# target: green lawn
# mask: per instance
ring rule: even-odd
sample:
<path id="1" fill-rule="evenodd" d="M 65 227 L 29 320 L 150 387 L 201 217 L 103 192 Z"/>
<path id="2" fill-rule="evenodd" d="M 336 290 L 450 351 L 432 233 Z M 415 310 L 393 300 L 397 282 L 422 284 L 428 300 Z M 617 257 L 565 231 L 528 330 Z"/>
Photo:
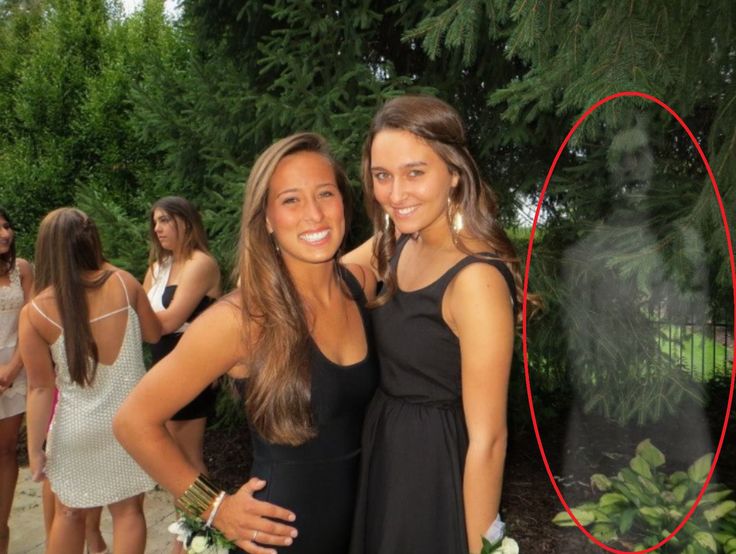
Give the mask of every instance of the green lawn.
<path id="1" fill-rule="evenodd" d="M 714 342 L 712 337 L 707 337 L 699 332 L 688 333 L 682 326 L 665 325 L 661 328 L 663 336 L 660 345 L 662 352 L 667 354 L 671 353 L 674 358 L 681 361 L 695 379 L 706 382 L 715 376 L 728 374 L 731 370 L 733 364 L 729 360 L 732 356 L 731 348 L 726 348 L 722 342 Z"/>

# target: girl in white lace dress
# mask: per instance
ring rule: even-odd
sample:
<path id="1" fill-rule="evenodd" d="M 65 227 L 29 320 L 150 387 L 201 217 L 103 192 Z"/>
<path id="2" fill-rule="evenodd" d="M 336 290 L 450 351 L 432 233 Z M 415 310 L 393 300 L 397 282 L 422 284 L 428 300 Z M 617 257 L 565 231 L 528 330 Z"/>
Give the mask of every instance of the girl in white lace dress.
<path id="1" fill-rule="evenodd" d="M 29 297 L 32 284 L 32 271 L 28 262 L 15 256 L 15 245 L 13 225 L 6 211 L 0 207 L 0 554 L 7 554 L 9 550 L 9 531 L 8 524 L 18 473 L 16 450 L 18 434 L 25 408 L 26 388 L 26 378 L 17 346 L 18 318 L 21 309 Z"/>
<path id="2" fill-rule="evenodd" d="M 49 213 L 41 223 L 36 248 L 36 288 L 39 292 L 21 312 L 20 329 L 20 348 L 28 373 L 28 440 L 29 460 L 33 478 L 40 481 L 46 473 L 56 496 L 56 509 L 46 550 L 47 554 L 81 554 L 83 550 L 85 509 L 107 505 L 113 518 L 113 551 L 144 554 L 146 530 L 140 495 L 155 484 L 121 447 L 112 434 L 112 418 L 119 406 L 144 373 L 141 339 L 154 343 L 160 338 L 161 327 L 140 284 L 130 274 L 104 262 L 97 228 L 89 217 L 75 208 L 62 208 Z M 59 400 L 44 452 L 43 442 L 52 405 L 54 384 L 59 392 Z"/>

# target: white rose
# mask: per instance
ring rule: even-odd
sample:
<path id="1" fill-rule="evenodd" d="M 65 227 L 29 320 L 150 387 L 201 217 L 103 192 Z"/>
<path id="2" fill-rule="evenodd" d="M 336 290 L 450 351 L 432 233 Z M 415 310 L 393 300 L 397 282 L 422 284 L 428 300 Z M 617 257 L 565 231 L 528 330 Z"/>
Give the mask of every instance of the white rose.
<path id="1" fill-rule="evenodd" d="M 193 538 L 189 548 L 189 552 L 193 552 L 198 554 L 205 552 L 208 548 L 208 541 L 206 537 L 198 535 Z"/>
<path id="2" fill-rule="evenodd" d="M 168 526 L 168 531 L 176 536 L 176 540 L 183 543 L 185 542 L 190 532 L 189 528 L 185 524 L 183 519 L 179 519 L 173 523 Z"/>
<path id="3" fill-rule="evenodd" d="M 508 537 L 504 537 L 501 544 L 500 549 L 501 554 L 519 554 L 519 547 L 517 542 L 513 539 Z"/>

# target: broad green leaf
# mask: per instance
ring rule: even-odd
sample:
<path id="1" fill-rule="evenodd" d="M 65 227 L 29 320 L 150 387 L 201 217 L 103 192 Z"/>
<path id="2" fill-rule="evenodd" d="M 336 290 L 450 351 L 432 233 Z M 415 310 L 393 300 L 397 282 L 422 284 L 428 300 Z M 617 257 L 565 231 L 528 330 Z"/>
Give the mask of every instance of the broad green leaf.
<path id="1" fill-rule="evenodd" d="M 683 502 L 686 496 L 689 489 L 688 484 L 682 483 L 673 488 L 672 492 L 678 502 Z"/>
<path id="2" fill-rule="evenodd" d="M 629 466 L 638 474 L 649 479 L 652 479 L 652 474 L 651 469 L 649 465 L 641 456 L 636 456 L 630 461 Z"/>
<path id="3" fill-rule="evenodd" d="M 571 510 L 581 525 L 586 526 L 595 521 L 595 514 L 591 511 L 584 510 L 579 508 L 574 508 Z M 575 526 L 575 523 L 566 511 L 562 511 L 555 516 L 552 521 L 555 524 L 564 527 L 568 527 Z"/>
<path id="4" fill-rule="evenodd" d="M 675 485 L 682 483 L 688 479 L 688 474 L 682 471 L 677 471 L 673 473 L 668 477 L 669 482 Z"/>
<path id="5" fill-rule="evenodd" d="M 615 526 L 609 523 L 595 523 L 591 528 L 591 533 L 602 542 L 609 542 L 617 538 L 617 535 Z"/>
<path id="6" fill-rule="evenodd" d="M 712 534 L 705 532 L 699 532 L 694 535 L 696 542 L 711 551 L 717 553 L 718 549 L 716 540 Z"/>
<path id="7" fill-rule="evenodd" d="M 599 500 L 599 507 L 607 506 L 613 504 L 628 503 L 628 499 L 624 495 L 617 493 L 607 493 L 603 494 Z"/>
<path id="8" fill-rule="evenodd" d="M 665 455 L 651 443 L 649 439 L 646 439 L 639 444 L 636 449 L 636 454 L 644 459 L 653 468 L 659 467 L 665 463 Z"/>
<path id="9" fill-rule="evenodd" d="M 704 494 L 699 505 L 710 502 L 717 502 L 724 499 L 733 494 L 733 491 L 729 489 L 720 490 L 709 492 Z"/>
<path id="10" fill-rule="evenodd" d="M 689 467 L 687 472 L 690 479 L 695 482 L 702 483 L 706 478 L 710 470 L 713 456 L 714 454 L 710 453 L 703 456 L 697 460 Z"/>
<path id="11" fill-rule="evenodd" d="M 722 518 L 732 511 L 736 508 L 736 502 L 732 500 L 727 500 L 711 508 L 704 511 L 704 515 L 708 523 L 713 523 L 712 522 Z"/>
<path id="12" fill-rule="evenodd" d="M 660 507 L 655 507 L 645 506 L 640 508 L 639 513 L 645 518 L 647 522 L 654 526 L 661 527 L 662 522 L 664 518 L 665 514 L 664 510 Z"/>
<path id="13" fill-rule="evenodd" d="M 611 480 L 606 476 L 602 474 L 595 474 L 591 476 L 591 482 L 592 486 L 603 492 L 610 490 L 612 486 Z"/>
<path id="14" fill-rule="evenodd" d="M 621 534 L 627 533 L 631 528 L 638 511 L 636 508 L 629 508 L 623 512 L 621 518 L 619 522 L 619 530 Z"/>

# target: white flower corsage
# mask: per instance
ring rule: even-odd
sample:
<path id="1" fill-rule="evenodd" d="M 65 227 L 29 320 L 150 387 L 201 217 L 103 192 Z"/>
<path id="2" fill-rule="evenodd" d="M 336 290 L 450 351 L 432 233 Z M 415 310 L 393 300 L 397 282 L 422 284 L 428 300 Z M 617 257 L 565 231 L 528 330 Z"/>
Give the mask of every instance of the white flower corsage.
<path id="1" fill-rule="evenodd" d="M 509 537 L 505 536 L 506 525 L 501 519 L 498 514 L 482 538 L 483 547 L 480 554 L 519 554 L 519 547 L 517 542 Z"/>
<path id="2" fill-rule="evenodd" d="M 509 537 L 504 537 L 500 540 L 492 543 L 483 537 L 483 548 L 480 554 L 519 554 L 519 547 L 517 542 L 513 539 Z"/>
<path id="3" fill-rule="evenodd" d="M 187 554 L 228 554 L 231 549 L 235 548 L 235 545 L 230 541 L 218 530 L 212 527 L 207 527 L 203 521 L 198 519 L 183 516 L 168 526 L 168 531 L 176 536 L 176 540 L 182 543 Z"/>

